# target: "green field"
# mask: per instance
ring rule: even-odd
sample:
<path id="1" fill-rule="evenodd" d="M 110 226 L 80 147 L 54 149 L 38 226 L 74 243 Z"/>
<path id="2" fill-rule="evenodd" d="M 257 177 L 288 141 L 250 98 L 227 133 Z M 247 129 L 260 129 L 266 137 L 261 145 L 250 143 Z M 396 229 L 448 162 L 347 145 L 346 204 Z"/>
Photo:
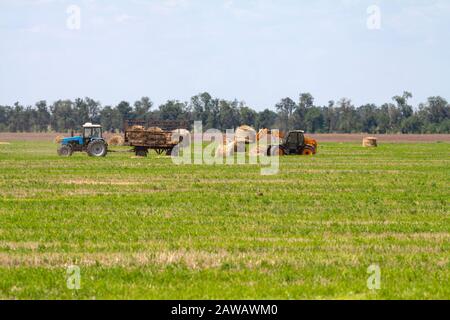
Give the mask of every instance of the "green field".
<path id="1" fill-rule="evenodd" d="M 384 144 L 376 149 L 364 149 L 360 145 L 331 143 L 321 145 L 320 153 L 315 157 L 283 157 L 279 175 L 261 176 L 259 166 L 174 166 L 170 159 L 154 155 L 147 159 L 133 159 L 129 153 L 114 153 L 103 159 L 92 159 L 81 153 L 67 159 L 56 157 L 56 145 L 44 142 L 16 142 L 9 145 L 0 144 L 0 298 L 67 299 L 338 299 L 450 299 L 450 219 L 449 214 L 450 149 L 448 143 L 417 144 Z M 66 267 L 73 264 L 81 268 L 81 290 L 68 290 L 66 283 Z M 368 268 L 373 263 L 381 268 L 381 290 L 372 291 L 367 288 Z"/>

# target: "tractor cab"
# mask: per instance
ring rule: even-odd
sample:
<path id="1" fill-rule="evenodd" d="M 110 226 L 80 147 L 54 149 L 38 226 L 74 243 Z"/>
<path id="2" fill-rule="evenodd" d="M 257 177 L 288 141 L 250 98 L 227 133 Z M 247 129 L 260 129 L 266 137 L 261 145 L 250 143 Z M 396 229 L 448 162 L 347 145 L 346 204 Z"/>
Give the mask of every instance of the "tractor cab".
<path id="1" fill-rule="evenodd" d="M 305 131 L 297 130 L 295 131 L 290 131 L 288 135 L 284 142 L 284 146 L 286 154 L 298 154 L 299 150 L 300 147 L 304 146 L 305 141 L 304 132 Z"/>
<path id="2" fill-rule="evenodd" d="M 102 126 L 100 125 L 95 125 L 91 123 L 87 123 L 83 125 L 83 136 L 84 144 L 89 144 L 90 141 L 96 139 L 103 139 L 102 134 Z"/>

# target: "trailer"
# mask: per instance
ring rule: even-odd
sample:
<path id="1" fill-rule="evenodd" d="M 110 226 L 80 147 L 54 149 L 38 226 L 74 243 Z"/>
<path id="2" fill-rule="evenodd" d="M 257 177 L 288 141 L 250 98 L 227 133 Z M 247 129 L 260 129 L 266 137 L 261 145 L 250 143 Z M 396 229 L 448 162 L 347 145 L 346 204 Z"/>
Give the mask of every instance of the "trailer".
<path id="1" fill-rule="evenodd" d="M 189 123 L 185 121 L 170 121 L 138 120 L 126 120 L 124 126 L 124 135 L 125 145 L 132 147 L 136 155 L 136 156 L 147 157 L 150 150 L 155 150 L 158 155 L 166 154 L 167 155 L 171 155 L 174 148 L 183 141 L 183 135 L 178 135 L 177 139 L 174 135 L 179 129 L 184 131 L 189 130 Z"/>

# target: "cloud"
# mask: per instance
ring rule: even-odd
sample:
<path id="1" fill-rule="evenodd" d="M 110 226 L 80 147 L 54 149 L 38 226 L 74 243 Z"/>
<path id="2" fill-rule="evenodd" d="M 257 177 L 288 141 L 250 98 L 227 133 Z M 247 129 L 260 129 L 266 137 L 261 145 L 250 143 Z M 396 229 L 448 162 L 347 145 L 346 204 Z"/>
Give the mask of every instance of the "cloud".
<path id="1" fill-rule="evenodd" d="M 129 22 L 136 19 L 136 17 L 126 14 L 121 14 L 117 16 L 114 19 L 115 22 L 120 24 Z"/>

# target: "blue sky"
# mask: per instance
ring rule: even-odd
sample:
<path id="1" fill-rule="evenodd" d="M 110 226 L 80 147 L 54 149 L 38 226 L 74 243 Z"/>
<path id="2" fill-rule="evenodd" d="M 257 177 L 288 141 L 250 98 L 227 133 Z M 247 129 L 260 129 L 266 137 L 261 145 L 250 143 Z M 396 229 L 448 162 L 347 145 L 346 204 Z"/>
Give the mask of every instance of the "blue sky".
<path id="1" fill-rule="evenodd" d="M 450 100 L 450 1 L 446 0 L 171 0 L 71 0 L 0 0 L 0 104 L 13 104 L 16 100 L 28 105 L 40 100 L 53 101 L 60 98 L 91 97 L 105 104 L 116 104 L 122 100 L 134 101 L 143 96 L 148 96 L 158 105 L 168 99 L 188 100 L 191 96 L 204 91 L 221 98 L 243 100 L 256 109 L 272 108 L 282 97 L 290 96 L 297 101 L 299 92 L 311 92 L 319 104 L 326 104 L 329 99 L 350 98 L 356 104 L 386 102 L 404 90 L 413 92 L 415 105 L 430 96 L 441 95 Z M 81 10 L 81 26 L 79 30 L 70 30 L 66 25 L 69 15 L 66 11 L 69 5 L 77 5 Z M 367 29 L 368 8 L 377 4 L 381 13 L 381 30 Z"/>

